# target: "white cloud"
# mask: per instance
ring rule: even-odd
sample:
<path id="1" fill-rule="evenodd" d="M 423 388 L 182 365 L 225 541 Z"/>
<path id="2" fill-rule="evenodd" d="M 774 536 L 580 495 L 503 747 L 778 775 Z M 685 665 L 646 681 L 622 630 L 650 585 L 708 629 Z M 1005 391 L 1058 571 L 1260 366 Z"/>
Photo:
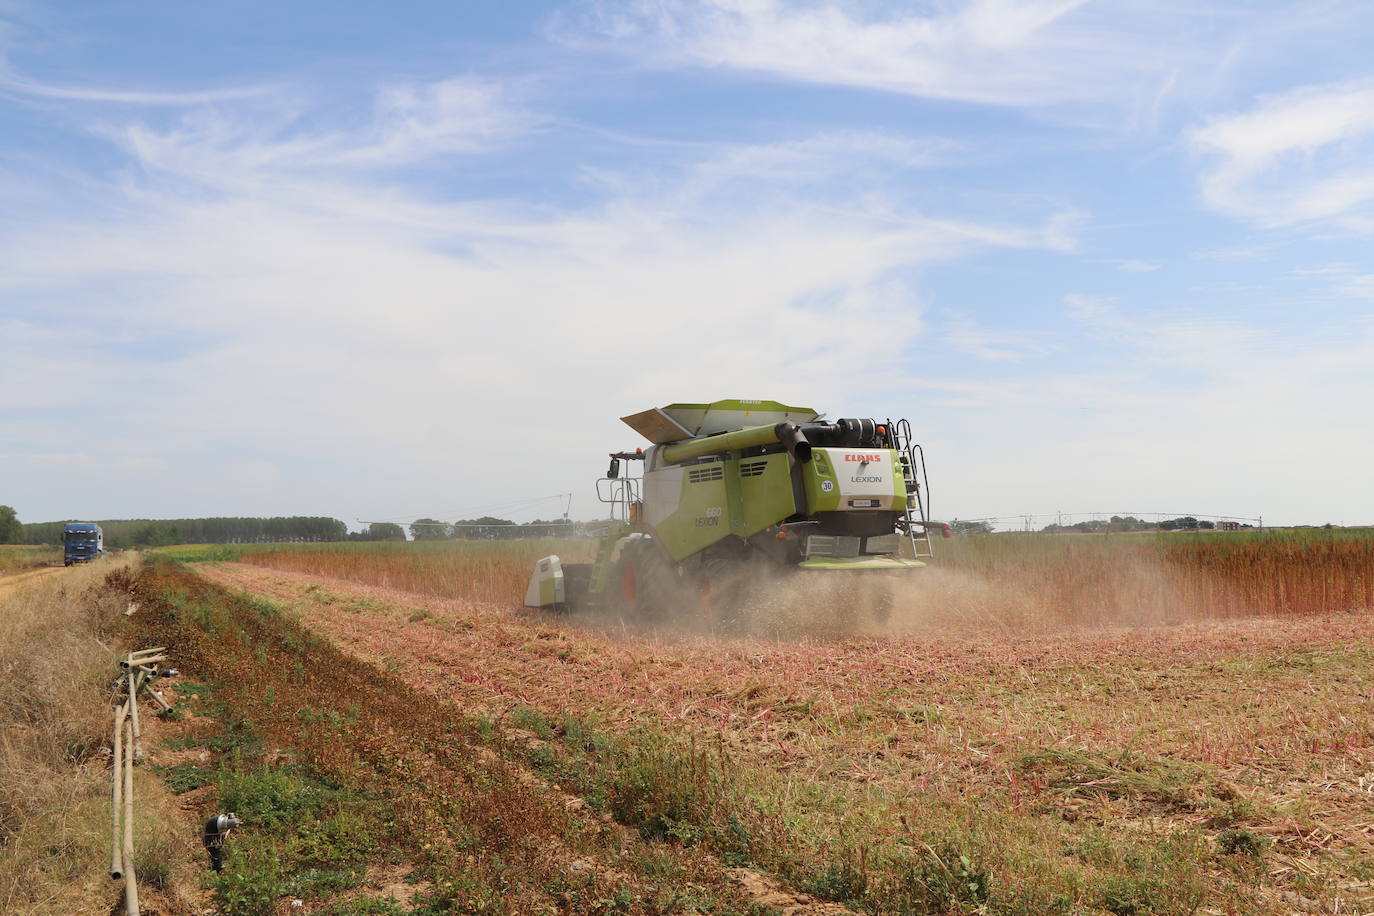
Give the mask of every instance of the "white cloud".
<path id="1" fill-rule="evenodd" d="M 1374 378 L 1374 326 L 1351 326 L 1335 340 L 1323 333 L 1279 333 L 1254 325 L 1181 310 L 1141 311 L 1103 297 L 1065 296 L 1071 323 L 1058 337 L 1063 356 L 1056 371 L 1015 371 L 1015 365 L 997 365 L 984 376 L 926 379 L 922 414 L 937 418 L 923 425 L 939 513 L 969 517 L 1030 513 L 1124 511 L 1263 514 L 1268 522 L 1374 521 L 1374 504 L 1363 497 L 1364 457 L 1374 450 L 1374 429 L 1348 419 L 1360 415 Z"/>
<path id="2" fill-rule="evenodd" d="M 1333 263 L 1308 267 L 1293 267 L 1288 272 L 1289 276 L 1298 278 L 1330 276 L 1338 277 L 1343 276 L 1348 276 L 1354 272 L 1353 265 L 1346 263 Z"/>
<path id="3" fill-rule="evenodd" d="M 1213 117 L 1188 134 L 1193 147 L 1210 161 L 1202 177 L 1202 198 L 1209 207 L 1259 227 L 1274 228 L 1298 225 L 1366 234 L 1374 233 L 1374 81 L 1365 80 L 1302 87 L 1282 94 L 1263 97 L 1246 113 Z"/>
<path id="4" fill-rule="evenodd" d="M 81 433 L 101 440 L 129 468 L 151 454 L 187 471 L 158 475 L 156 497 L 139 496 L 140 513 L 342 511 L 387 518 L 400 506 L 461 505 L 479 493 L 515 497 L 561 489 L 578 493 L 577 514 L 592 515 L 584 484 L 597 469 L 550 456 L 591 456 L 635 441 L 614 418 L 666 400 L 759 395 L 879 412 L 892 406 L 871 379 L 898 386 L 907 375 L 906 352 L 926 331 L 910 270 L 989 246 L 1037 247 L 1064 244 L 1064 224 L 1047 215 L 1041 225 L 989 225 L 916 213 L 884 190 L 883 170 L 926 154 L 898 141 L 832 135 L 792 145 L 718 148 L 669 177 L 608 179 L 605 199 L 578 209 L 489 201 L 435 202 L 388 188 L 357 163 L 405 163 L 418 151 L 467 150 L 467 128 L 491 107 L 489 95 L 423 89 L 383 99 L 373 124 L 322 131 L 201 113 L 166 131 L 135 124 L 115 131 L 145 179 L 80 190 L 99 204 L 77 218 L 18 212 L 0 220 L 0 244 L 16 269 L 0 275 L 0 291 L 31 316 L 24 334 L 0 345 L 14 380 L 4 391 L 10 402 L 92 412 Z M 10 427 L 15 439 L 49 452 L 75 426 L 34 423 Z M 67 483 L 61 499 L 111 500 L 122 489 Z M 827 189 L 828 176 L 854 170 L 870 176 Z M 376 478 L 375 492 L 356 492 L 359 478 Z M 55 487 L 33 465 L 34 486 Z M 63 372 L 77 360 L 81 377 Z"/>
<path id="5" fill-rule="evenodd" d="M 26 3 L 0 2 L 0 93 L 46 100 L 104 105 L 151 106 L 182 107 L 240 101 L 269 95 L 281 88 L 270 85 L 235 86 L 212 89 L 171 91 L 99 86 L 59 85 L 32 78 L 9 62 L 9 52 L 35 40 L 18 23 L 32 12 Z"/>
<path id="6" fill-rule="evenodd" d="M 1160 265 L 1139 259 L 1107 259 L 1106 263 L 1114 264 L 1120 271 L 1131 273 L 1139 273 L 1152 272 L 1160 269 Z"/>
<path id="7" fill-rule="evenodd" d="M 1192 33 L 1175 17 L 1172 42 L 1152 41 L 1149 34 L 1161 32 L 1167 11 L 1119 6 L 1105 14 L 1084 0 L 966 0 L 877 13 L 872 4 L 776 0 L 642 0 L 630 3 L 596 2 L 584 5 L 583 15 L 559 22 L 555 31 L 568 42 L 607 45 L 632 53 L 651 66 L 695 66 L 753 71 L 804 82 L 862 87 L 926 97 L 1008 105 L 1035 106 L 1140 96 L 1142 103 L 1157 104 L 1158 84 L 1175 80 L 1176 52 L 1185 44 L 1176 35 Z"/>
<path id="8" fill-rule="evenodd" d="M 1339 287 L 1339 291 L 1347 295 L 1368 300 L 1374 303 L 1374 274 L 1365 274 L 1351 279 Z"/>
<path id="9" fill-rule="evenodd" d="M 383 168 L 407 165 L 442 156 L 491 151 L 534 128 L 536 120 L 513 100 L 506 89 L 483 80 L 459 78 L 430 83 L 391 86 L 377 93 L 372 117 L 358 125 L 333 129 L 304 130 L 300 122 L 309 113 L 285 96 L 254 106 L 251 117 L 219 106 L 191 110 L 168 129 L 137 122 L 104 129 L 145 167 L 220 187 L 235 181 L 254 183 L 285 172 L 308 174 L 339 168 Z"/>
<path id="10" fill-rule="evenodd" d="M 1079 323 L 1091 335 L 1127 346 L 1150 363 L 1175 368 L 1240 370 L 1243 363 L 1258 371 L 1265 352 L 1277 348 L 1270 335 L 1259 329 L 1236 321 L 1214 318 L 1204 314 L 1156 310 L 1145 314 L 1129 313 L 1113 300 L 1071 293 L 1065 297 L 1068 315 Z"/>
<path id="11" fill-rule="evenodd" d="M 1194 252 L 1192 256 L 1193 260 L 1208 262 L 1237 262 L 1269 260 L 1273 255 L 1275 247 L 1271 244 L 1255 244 L 1221 248 L 1205 249 Z"/>
<path id="12" fill-rule="evenodd" d="M 270 86 L 251 86 L 195 91 L 168 92 L 127 89 L 108 89 L 75 86 L 67 87 L 50 85 L 7 73 L 0 67 L 0 88 L 22 95 L 51 100 L 142 106 L 185 107 L 258 98 L 268 95 L 275 90 Z"/>
<path id="13" fill-rule="evenodd" d="M 1012 329 L 995 329 L 982 326 L 973 315 L 966 313 L 956 313 L 951 315 L 944 328 L 941 337 L 941 343 L 954 351 L 988 362 L 1003 363 L 1019 363 L 1027 356 L 1042 354 L 1048 350 L 1045 333 Z"/>

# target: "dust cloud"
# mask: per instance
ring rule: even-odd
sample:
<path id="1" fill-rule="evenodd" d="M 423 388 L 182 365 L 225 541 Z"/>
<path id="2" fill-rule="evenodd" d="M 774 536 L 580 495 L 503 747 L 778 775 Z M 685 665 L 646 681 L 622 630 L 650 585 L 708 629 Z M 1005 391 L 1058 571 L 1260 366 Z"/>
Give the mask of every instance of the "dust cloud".
<path id="1" fill-rule="evenodd" d="M 988 569 L 931 566 L 904 573 L 851 573 L 793 572 L 786 574 L 756 572 L 714 595 L 710 608 L 679 606 L 636 620 L 593 610 L 579 612 L 572 619 L 596 629 L 684 636 L 748 637 L 782 641 L 863 637 L 893 637 L 933 632 L 1037 634 L 1075 628 L 1138 627 L 1180 624 L 1205 618 L 1196 601 L 1196 582 L 1162 558 L 1136 553 L 1078 563 L 1067 557 L 1048 563 L 1028 563 Z"/>

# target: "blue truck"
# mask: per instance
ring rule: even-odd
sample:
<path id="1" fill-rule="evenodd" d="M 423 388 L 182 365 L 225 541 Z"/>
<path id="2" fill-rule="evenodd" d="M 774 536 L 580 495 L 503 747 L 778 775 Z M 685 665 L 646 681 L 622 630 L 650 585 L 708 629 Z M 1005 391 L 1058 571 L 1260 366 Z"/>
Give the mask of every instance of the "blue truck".
<path id="1" fill-rule="evenodd" d="M 103 554 L 103 533 L 99 525 L 92 523 L 66 523 L 62 537 L 64 565 L 69 566 L 74 563 L 91 561 Z"/>

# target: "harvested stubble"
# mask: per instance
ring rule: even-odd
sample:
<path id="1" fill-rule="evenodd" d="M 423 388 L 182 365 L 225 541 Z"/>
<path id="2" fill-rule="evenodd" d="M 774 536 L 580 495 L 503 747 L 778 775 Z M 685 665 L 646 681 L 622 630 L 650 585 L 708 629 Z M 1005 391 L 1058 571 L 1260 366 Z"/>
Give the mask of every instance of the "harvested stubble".
<path id="1" fill-rule="evenodd" d="M 1051 633 L 933 628 L 899 638 L 788 641 L 673 639 L 564 626 L 558 618 L 513 615 L 459 601 L 425 602 L 423 615 L 412 613 L 404 593 L 368 590 L 358 613 L 337 613 L 352 589 L 340 583 L 323 593 L 309 577 L 237 566 L 206 570 L 206 576 L 298 606 L 306 621 L 364 658 L 394 660 L 397 676 L 434 695 L 530 728 L 556 745 L 536 760 L 552 779 L 609 804 L 644 830 L 751 858 L 817 893 L 861 900 L 874 912 L 885 912 L 883 900 L 906 900 L 910 912 L 1196 912 L 1200 905 L 1237 907 L 1252 913 L 1289 913 L 1283 894 L 1324 901 L 1360 899 L 1371 855 L 1361 778 L 1374 763 L 1369 671 L 1374 633 L 1369 615 L 1294 615 L 1146 629 L 1067 629 Z M 695 761 L 684 778 L 660 779 L 673 759 Z M 1272 846 L 1274 872 L 1256 864 Z M 1051 562 L 1069 555 L 1052 545 Z"/>

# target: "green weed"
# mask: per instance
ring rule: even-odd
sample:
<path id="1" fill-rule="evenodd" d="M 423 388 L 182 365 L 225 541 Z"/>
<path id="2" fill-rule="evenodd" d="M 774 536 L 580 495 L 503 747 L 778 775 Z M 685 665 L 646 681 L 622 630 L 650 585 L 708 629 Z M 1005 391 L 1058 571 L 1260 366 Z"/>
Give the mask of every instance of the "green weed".
<path id="1" fill-rule="evenodd" d="M 174 794 L 181 794 L 212 783 L 215 775 L 212 769 L 198 764 L 190 763 L 168 766 L 154 766 L 155 770 Z"/>
<path id="2" fill-rule="evenodd" d="M 1222 853 L 1228 855 L 1246 856 L 1258 859 L 1273 843 L 1272 839 L 1244 828 L 1222 830 L 1217 836 L 1217 843 Z"/>
<path id="3" fill-rule="evenodd" d="M 321 916 L 408 916 L 414 911 L 404 906 L 393 897 L 385 897 L 368 895 L 334 903 L 320 911 Z"/>
<path id="4" fill-rule="evenodd" d="M 210 888 L 222 916 L 273 916 L 277 899 L 289 891 L 288 877 L 284 874 L 279 849 L 271 842 L 258 841 L 251 834 L 237 840 L 232 847 L 225 870 L 210 879 Z"/>

